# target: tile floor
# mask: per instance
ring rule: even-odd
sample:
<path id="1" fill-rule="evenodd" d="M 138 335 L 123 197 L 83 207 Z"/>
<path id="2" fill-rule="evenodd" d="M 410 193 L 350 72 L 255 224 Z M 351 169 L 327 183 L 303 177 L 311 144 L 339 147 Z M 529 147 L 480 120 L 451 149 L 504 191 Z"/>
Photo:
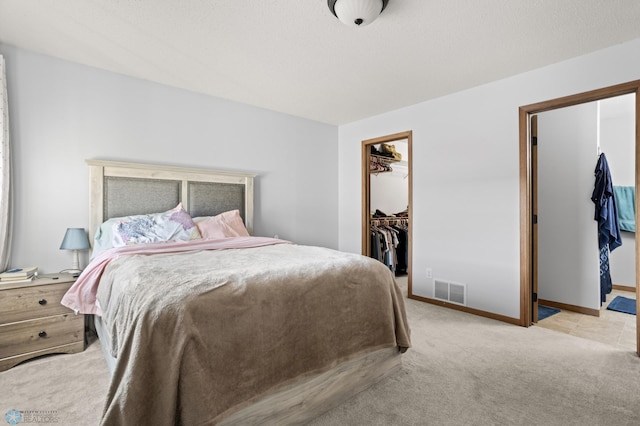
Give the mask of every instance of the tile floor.
<path id="1" fill-rule="evenodd" d="M 592 316 L 568 311 L 562 311 L 543 320 L 538 322 L 537 326 L 612 345 L 624 350 L 636 351 L 636 316 L 606 309 L 607 304 L 618 295 L 635 299 L 636 295 L 632 292 L 613 290 L 611 294 L 607 295 L 607 302 L 603 304 L 599 317 Z"/>

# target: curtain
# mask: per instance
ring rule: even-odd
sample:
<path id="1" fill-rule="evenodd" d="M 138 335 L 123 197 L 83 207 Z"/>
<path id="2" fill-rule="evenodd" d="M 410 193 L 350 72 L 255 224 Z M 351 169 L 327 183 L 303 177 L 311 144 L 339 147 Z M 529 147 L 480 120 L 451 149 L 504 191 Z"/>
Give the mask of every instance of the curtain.
<path id="1" fill-rule="evenodd" d="M 10 261 L 12 235 L 13 205 L 11 159 L 11 155 L 9 133 L 9 120 L 8 101 L 6 77 L 5 62 L 3 55 L 0 55 L 0 165 L 0 272 L 4 271 L 9 267 Z"/>

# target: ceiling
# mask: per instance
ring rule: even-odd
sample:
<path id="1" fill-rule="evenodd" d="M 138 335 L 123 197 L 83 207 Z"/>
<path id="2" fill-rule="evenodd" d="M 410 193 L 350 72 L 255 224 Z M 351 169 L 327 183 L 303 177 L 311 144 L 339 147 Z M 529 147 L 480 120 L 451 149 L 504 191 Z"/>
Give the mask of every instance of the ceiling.
<path id="1" fill-rule="evenodd" d="M 331 14 L 324 0 L 0 0 L 0 43 L 17 47 L 114 72 L 335 125 L 340 125 L 410 105 L 591 52 L 640 37 L 640 0 L 391 0 L 379 18 L 367 27 L 355 28 L 344 25 Z"/>

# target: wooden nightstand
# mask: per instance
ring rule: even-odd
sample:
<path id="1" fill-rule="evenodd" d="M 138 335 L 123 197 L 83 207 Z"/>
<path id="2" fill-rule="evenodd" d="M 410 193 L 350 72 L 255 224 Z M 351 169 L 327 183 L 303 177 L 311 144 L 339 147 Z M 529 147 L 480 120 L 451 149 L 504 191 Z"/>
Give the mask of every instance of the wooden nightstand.
<path id="1" fill-rule="evenodd" d="M 0 371 L 6 370 L 25 360 L 46 354 L 59 353 L 74 353 L 83 351 L 85 347 L 84 335 L 85 329 L 85 319 L 83 314 L 75 315 L 73 311 L 60 304 L 61 299 L 76 279 L 71 274 L 42 274 L 32 282 L 22 283 L 0 283 Z"/>

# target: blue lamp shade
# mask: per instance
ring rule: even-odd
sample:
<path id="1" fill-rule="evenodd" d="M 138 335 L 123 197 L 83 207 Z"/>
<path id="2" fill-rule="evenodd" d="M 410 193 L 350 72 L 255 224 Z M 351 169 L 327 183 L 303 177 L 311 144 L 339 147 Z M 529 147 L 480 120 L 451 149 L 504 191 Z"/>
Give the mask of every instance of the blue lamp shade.
<path id="1" fill-rule="evenodd" d="M 90 248 L 90 245 L 87 234 L 83 228 L 68 228 L 66 232 L 60 248 L 66 250 L 85 250 Z"/>
<path id="2" fill-rule="evenodd" d="M 64 272 L 75 273 L 80 273 L 78 250 L 86 250 L 90 248 L 90 243 L 87 234 L 83 228 L 68 228 L 66 232 L 60 248 L 62 250 L 73 250 L 73 264 L 72 269 L 62 271 Z"/>

